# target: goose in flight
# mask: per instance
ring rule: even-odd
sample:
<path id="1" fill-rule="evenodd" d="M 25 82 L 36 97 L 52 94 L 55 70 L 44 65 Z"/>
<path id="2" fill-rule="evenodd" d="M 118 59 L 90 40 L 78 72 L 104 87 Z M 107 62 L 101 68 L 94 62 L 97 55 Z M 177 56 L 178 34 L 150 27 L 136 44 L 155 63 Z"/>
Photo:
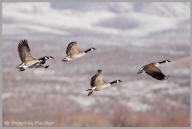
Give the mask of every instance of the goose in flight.
<path id="1" fill-rule="evenodd" d="M 163 63 L 167 63 L 171 61 L 168 60 L 166 60 L 159 62 L 155 63 L 151 63 L 146 65 L 142 67 L 141 67 L 137 73 L 138 74 L 142 73 L 144 71 L 149 75 L 158 80 L 167 80 L 169 76 L 165 76 L 162 72 L 158 67 L 159 65 Z"/>
<path id="2" fill-rule="evenodd" d="M 82 51 L 77 48 L 77 43 L 78 45 L 77 41 L 72 41 L 74 42 L 69 43 L 67 48 L 66 51 L 66 55 L 67 55 L 62 61 L 66 62 L 66 61 L 75 59 L 80 57 L 84 55 L 90 51 L 95 50 L 96 50 L 96 49 L 92 47 L 87 50 L 83 51 Z"/>
<path id="3" fill-rule="evenodd" d="M 15 68 L 19 69 L 19 71 L 23 71 L 27 69 L 28 68 L 40 68 L 38 67 L 48 68 L 49 66 L 50 65 L 44 66 L 45 62 L 49 59 L 53 59 L 53 57 L 51 56 L 45 56 L 41 58 L 37 59 L 32 57 L 28 43 L 28 41 L 26 40 L 23 40 L 19 41 L 18 47 L 18 51 L 20 59 L 23 62 Z"/>
<path id="4" fill-rule="evenodd" d="M 98 70 L 97 74 L 95 74 L 91 79 L 91 83 L 90 81 L 91 88 L 86 90 L 86 91 L 90 91 L 88 94 L 89 97 L 93 92 L 93 91 L 97 91 L 102 90 L 105 88 L 112 86 L 112 84 L 118 83 L 123 81 L 119 80 L 116 80 L 111 82 L 107 82 L 103 80 L 103 70 Z"/>

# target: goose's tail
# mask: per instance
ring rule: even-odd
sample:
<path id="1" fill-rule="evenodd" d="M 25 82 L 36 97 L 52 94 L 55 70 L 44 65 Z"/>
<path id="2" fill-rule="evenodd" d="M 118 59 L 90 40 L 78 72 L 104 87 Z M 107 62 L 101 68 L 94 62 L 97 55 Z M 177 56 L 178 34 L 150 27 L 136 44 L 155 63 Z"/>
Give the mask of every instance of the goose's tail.
<path id="1" fill-rule="evenodd" d="M 145 67 L 141 67 L 137 73 L 138 74 L 142 73 L 143 72 L 143 68 Z"/>
<path id="2" fill-rule="evenodd" d="M 71 60 L 72 59 L 68 56 L 67 56 L 63 59 L 61 60 L 64 62 Z"/>

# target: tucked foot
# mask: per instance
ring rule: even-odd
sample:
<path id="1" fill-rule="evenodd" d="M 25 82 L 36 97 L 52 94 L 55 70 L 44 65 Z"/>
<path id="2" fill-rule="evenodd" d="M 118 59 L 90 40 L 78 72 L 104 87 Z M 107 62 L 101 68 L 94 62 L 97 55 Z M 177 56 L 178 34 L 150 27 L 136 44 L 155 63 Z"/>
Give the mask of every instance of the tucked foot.
<path id="1" fill-rule="evenodd" d="M 92 89 L 88 89 L 85 91 L 92 91 Z"/>
<path id="2" fill-rule="evenodd" d="M 24 68 L 20 68 L 19 71 L 25 71 L 25 69 Z"/>
<path id="3" fill-rule="evenodd" d="M 94 92 L 92 91 L 88 93 L 88 97 L 89 96 Z"/>

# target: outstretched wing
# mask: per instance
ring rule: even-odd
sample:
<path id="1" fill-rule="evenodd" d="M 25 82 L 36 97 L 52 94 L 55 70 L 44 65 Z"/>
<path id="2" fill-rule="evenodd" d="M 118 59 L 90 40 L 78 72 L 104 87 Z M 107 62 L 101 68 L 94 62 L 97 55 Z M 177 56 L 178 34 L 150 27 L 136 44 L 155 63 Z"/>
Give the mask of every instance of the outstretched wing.
<path id="1" fill-rule="evenodd" d="M 92 87 L 96 86 L 96 84 L 99 85 L 99 84 L 103 84 L 104 82 L 102 75 L 95 74 L 91 79 L 90 86 L 91 84 L 91 88 Z"/>
<path id="2" fill-rule="evenodd" d="M 26 62 L 25 61 L 33 59 L 32 55 L 31 55 L 29 46 L 28 45 L 28 41 L 26 40 L 21 40 L 18 45 L 18 50 L 19 56 L 22 62 Z"/>
<path id="3" fill-rule="evenodd" d="M 80 53 L 79 52 L 79 50 L 77 48 L 77 42 L 71 42 L 70 44 L 69 42 L 67 49 L 66 50 L 66 54 L 69 56 L 76 54 Z"/>
<path id="4" fill-rule="evenodd" d="M 154 78 L 158 80 L 164 80 L 165 76 L 166 77 L 159 68 L 154 66 L 155 67 L 153 67 L 149 70 L 147 71 L 149 72 L 145 72 L 150 75 Z"/>
<path id="5" fill-rule="evenodd" d="M 95 86 L 95 82 L 98 75 L 96 73 L 91 79 L 90 83 L 91 87 L 94 87 Z"/>

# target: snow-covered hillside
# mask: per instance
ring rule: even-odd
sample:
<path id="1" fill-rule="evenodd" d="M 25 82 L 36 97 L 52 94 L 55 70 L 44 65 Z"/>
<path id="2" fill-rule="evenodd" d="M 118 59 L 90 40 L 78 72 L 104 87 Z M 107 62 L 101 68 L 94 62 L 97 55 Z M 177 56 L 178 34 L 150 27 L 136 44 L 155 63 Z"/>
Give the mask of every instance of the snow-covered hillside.
<path id="1" fill-rule="evenodd" d="M 52 35 L 46 37 L 50 38 L 54 36 L 59 36 L 67 38 L 72 37 L 77 37 L 77 39 L 86 40 L 100 41 L 97 44 L 121 44 L 135 44 L 143 45 L 147 40 L 148 44 L 147 45 L 154 43 L 155 40 L 159 43 L 168 43 L 172 42 L 177 43 L 185 43 L 189 44 L 187 37 L 189 35 L 190 13 L 189 3 L 176 2 L 174 3 L 135 3 L 123 2 L 115 3 L 117 2 L 105 3 L 69 3 L 56 2 L 52 3 L 3 3 L 3 35 L 17 35 L 18 38 L 26 37 L 35 39 L 35 37 L 43 36 L 48 35 Z M 104 40 L 107 36 L 108 41 Z M 180 40 L 182 37 L 182 41 Z"/>

